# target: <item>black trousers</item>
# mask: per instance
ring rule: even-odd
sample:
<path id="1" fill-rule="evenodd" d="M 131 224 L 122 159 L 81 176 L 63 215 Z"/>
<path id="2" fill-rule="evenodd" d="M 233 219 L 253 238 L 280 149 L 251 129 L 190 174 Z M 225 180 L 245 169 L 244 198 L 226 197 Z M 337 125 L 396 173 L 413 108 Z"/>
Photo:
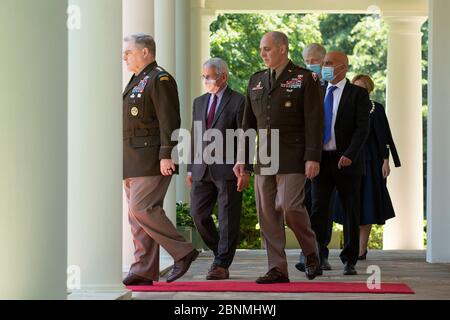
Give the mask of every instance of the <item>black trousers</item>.
<path id="1" fill-rule="evenodd" d="M 237 184 L 236 180 L 213 180 L 208 169 L 201 181 L 193 181 L 191 192 L 191 215 L 200 234 L 204 242 L 213 252 L 215 256 L 213 264 L 227 269 L 232 263 L 239 242 L 240 228 L 240 219 L 242 208 L 242 193 L 237 191 Z M 218 204 L 218 231 L 215 225 L 212 216 L 216 201 Z"/>
<path id="2" fill-rule="evenodd" d="M 329 253 L 328 245 L 331 241 L 333 229 L 333 221 L 332 216 L 331 214 L 328 223 L 327 231 L 327 235 L 324 241 L 325 246 L 321 248 L 320 249 L 320 253 L 319 251 L 320 256 L 328 259 Z M 307 179 L 305 185 L 305 200 L 304 202 L 308 212 L 308 213 L 311 218 L 312 212 L 312 184 L 311 180 Z"/>
<path id="3" fill-rule="evenodd" d="M 323 152 L 320 174 L 313 180 L 312 187 L 312 211 L 311 222 L 313 230 L 315 231 L 320 251 L 324 250 L 328 244 L 328 230 L 330 217 L 333 213 L 329 210 L 332 191 L 336 188 L 338 192 L 342 202 L 344 213 L 344 248 L 340 255 L 341 260 L 344 264 L 348 262 L 354 265 L 357 263 L 359 252 L 359 232 L 360 210 L 360 190 L 361 176 L 345 173 L 337 168 L 340 157 L 336 152 Z"/>

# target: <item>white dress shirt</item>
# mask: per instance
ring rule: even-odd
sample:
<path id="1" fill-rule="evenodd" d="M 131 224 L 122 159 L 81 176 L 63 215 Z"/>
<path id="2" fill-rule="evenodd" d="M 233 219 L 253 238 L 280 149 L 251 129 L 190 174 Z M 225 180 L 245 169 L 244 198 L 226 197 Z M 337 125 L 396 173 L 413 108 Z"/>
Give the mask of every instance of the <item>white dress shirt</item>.
<path id="1" fill-rule="evenodd" d="M 347 81 L 346 77 L 342 80 L 334 85 L 330 83 L 328 85 L 326 94 L 328 94 L 330 86 L 331 87 L 335 86 L 338 87 L 334 90 L 333 95 L 333 111 L 332 115 L 331 134 L 331 139 L 328 143 L 323 146 L 323 150 L 328 151 L 335 151 L 337 148 L 336 144 L 335 131 L 334 129 L 335 125 L 340 102 L 344 88 L 347 82 Z M 326 100 L 326 95 L 325 98 Z"/>
<path id="2" fill-rule="evenodd" d="M 224 93 L 228 86 L 226 85 L 224 88 L 215 94 L 217 97 L 217 103 L 215 111 L 215 113 L 216 115 L 218 111 L 223 97 Z M 213 102 L 214 100 L 214 95 L 212 94 L 210 94 L 209 102 L 208 103 L 207 116 L 208 116 Z"/>

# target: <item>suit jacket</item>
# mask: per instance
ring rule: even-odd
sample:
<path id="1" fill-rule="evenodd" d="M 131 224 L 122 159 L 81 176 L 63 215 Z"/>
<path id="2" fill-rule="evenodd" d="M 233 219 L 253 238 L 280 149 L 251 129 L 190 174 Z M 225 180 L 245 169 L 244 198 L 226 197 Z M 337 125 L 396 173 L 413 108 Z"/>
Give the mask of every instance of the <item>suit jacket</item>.
<path id="1" fill-rule="evenodd" d="M 203 177 L 209 165 L 212 177 L 216 180 L 236 180 L 233 168 L 237 158 L 237 137 L 233 139 L 235 141 L 228 141 L 226 135 L 226 130 L 231 129 L 236 130 L 242 128 L 242 118 L 245 100 L 244 96 L 233 90 L 228 86 L 225 90 L 211 127 L 211 129 L 215 129 L 221 132 L 223 139 L 223 149 L 224 153 L 220 156 L 223 164 L 214 163 L 214 164 L 206 164 L 203 158 L 203 151 L 211 142 L 203 141 L 202 137 L 194 137 L 194 122 L 201 122 L 201 136 L 206 130 L 206 124 L 209 100 L 211 95 L 205 94 L 195 99 L 193 103 L 192 125 L 191 136 L 191 162 L 188 166 L 188 172 L 192 172 L 192 177 L 194 181 L 200 181 Z M 233 144 L 234 148 L 231 154 L 227 154 L 226 146 Z M 200 139 L 201 143 L 201 149 L 194 139 Z M 227 165 L 227 157 L 233 160 Z M 196 157 L 202 163 L 195 163 Z"/>
<path id="2" fill-rule="evenodd" d="M 176 141 L 171 141 L 172 132 L 180 128 L 180 115 L 177 85 L 173 77 L 155 62 L 148 66 L 137 76 L 132 77 L 123 94 L 123 174 L 124 178 L 161 175 L 160 170 L 160 159 L 171 159 L 172 150 L 177 143 Z"/>
<path id="3" fill-rule="evenodd" d="M 320 161 L 323 141 L 324 115 L 324 102 L 319 79 L 317 75 L 306 69 L 300 67 L 290 61 L 275 83 L 270 87 L 270 70 L 264 70 L 256 73 L 251 77 L 248 88 L 243 119 L 243 130 L 253 129 L 257 130 L 266 129 L 270 132 L 274 129 L 279 129 L 279 167 L 278 174 L 305 173 L 305 161 Z M 258 156 L 254 172 L 259 175 L 261 167 L 269 167 L 269 165 L 263 165 Z"/>
<path id="4" fill-rule="evenodd" d="M 342 173 L 351 174 L 363 175 L 365 171 L 364 156 L 362 150 L 369 133 L 369 118 L 371 107 L 372 107 L 367 90 L 352 84 L 348 79 L 343 91 L 336 118 L 334 129 L 336 141 L 337 152 L 339 156 L 344 156 L 352 160 L 352 165 L 341 169 Z"/>
<path id="5" fill-rule="evenodd" d="M 372 101 L 371 120 L 373 123 L 373 128 L 376 138 L 378 145 L 378 150 L 380 150 L 382 159 L 388 159 L 391 152 L 393 159 L 396 168 L 401 166 L 400 159 L 397 150 L 396 146 L 394 142 L 387 117 L 383 106 L 379 102 Z"/>

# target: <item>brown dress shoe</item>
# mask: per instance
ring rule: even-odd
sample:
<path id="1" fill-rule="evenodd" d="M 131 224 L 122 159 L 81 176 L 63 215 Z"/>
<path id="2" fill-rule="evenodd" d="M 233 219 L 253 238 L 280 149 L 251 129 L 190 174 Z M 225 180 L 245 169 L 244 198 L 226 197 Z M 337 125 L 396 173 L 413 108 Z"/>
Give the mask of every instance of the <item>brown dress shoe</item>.
<path id="1" fill-rule="evenodd" d="M 309 280 L 312 280 L 318 276 L 323 274 L 320 261 L 318 255 L 315 253 L 311 254 L 306 257 L 305 274 L 306 276 Z"/>
<path id="2" fill-rule="evenodd" d="M 290 283 L 288 276 L 284 274 L 277 269 L 273 268 L 270 270 L 262 277 L 257 278 L 256 283 L 261 284 L 286 283 Z"/>
<path id="3" fill-rule="evenodd" d="M 206 277 L 206 280 L 224 280 L 229 279 L 229 270 L 226 268 L 221 267 L 217 266 L 214 266 L 208 273 Z"/>
<path id="4" fill-rule="evenodd" d="M 153 281 L 140 276 L 133 273 L 129 273 L 123 280 L 123 284 L 127 286 L 149 286 L 153 285 Z"/>
<path id="5" fill-rule="evenodd" d="M 193 249 L 190 253 L 180 260 L 174 263 L 174 265 L 173 269 L 166 279 L 166 282 L 170 283 L 178 279 L 184 275 L 188 270 L 192 262 L 195 261 L 199 254 L 198 250 Z"/>

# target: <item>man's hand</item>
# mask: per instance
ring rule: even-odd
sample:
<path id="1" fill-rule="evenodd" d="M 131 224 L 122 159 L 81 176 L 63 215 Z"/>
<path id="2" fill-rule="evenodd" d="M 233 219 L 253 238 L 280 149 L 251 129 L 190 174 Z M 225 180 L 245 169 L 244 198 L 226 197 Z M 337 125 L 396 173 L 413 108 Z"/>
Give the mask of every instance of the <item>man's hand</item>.
<path id="1" fill-rule="evenodd" d="M 352 160 L 344 156 L 342 156 L 339 161 L 338 164 L 338 168 L 339 170 L 343 168 L 344 167 L 348 167 L 352 165 Z"/>
<path id="2" fill-rule="evenodd" d="M 192 180 L 193 182 L 192 175 L 190 174 L 188 174 L 186 178 L 186 184 L 190 189 L 192 186 Z"/>
<path id="3" fill-rule="evenodd" d="M 382 167 L 382 174 L 384 179 L 386 179 L 390 174 L 391 169 L 390 171 L 389 159 L 384 159 L 384 161 Z"/>
<path id="4" fill-rule="evenodd" d="M 237 191 L 239 192 L 243 192 L 247 187 L 248 189 L 250 179 L 250 175 L 247 173 L 245 173 L 245 174 L 238 178 L 237 187 Z"/>
<path id="5" fill-rule="evenodd" d="M 234 166 L 233 171 L 234 173 L 238 179 L 244 175 L 246 174 L 245 169 L 245 165 L 240 163 L 238 163 Z"/>
<path id="6" fill-rule="evenodd" d="M 305 174 L 306 178 L 311 180 L 313 179 L 319 174 L 320 170 L 320 163 L 315 161 L 307 161 L 305 165 Z"/>
<path id="7" fill-rule="evenodd" d="M 160 162 L 160 170 L 162 175 L 165 176 L 172 176 L 176 169 L 174 162 L 170 159 L 162 159 Z"/>

